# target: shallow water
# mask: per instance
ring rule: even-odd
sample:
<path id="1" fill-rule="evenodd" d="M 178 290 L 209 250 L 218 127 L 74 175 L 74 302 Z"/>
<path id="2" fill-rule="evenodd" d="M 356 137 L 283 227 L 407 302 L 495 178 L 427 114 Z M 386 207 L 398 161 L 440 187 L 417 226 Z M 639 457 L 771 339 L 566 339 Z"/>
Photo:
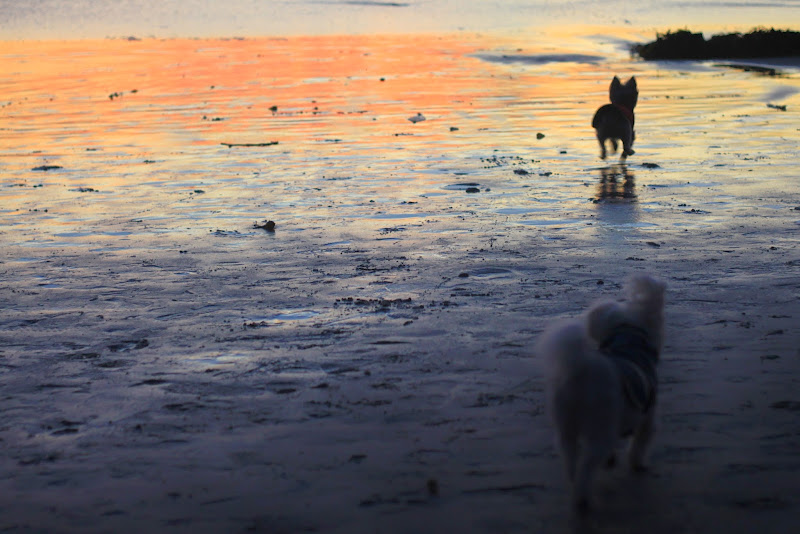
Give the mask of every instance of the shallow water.
<path id="1" fill-rule="evenodd" d="M 797 185 L 792 172 L 798 136 L 795 106 L 800 86 L 796 69 L 773 78 L 719 66 L 632 62 L 614 40 L 585 33 L 553 36 L 544 43 L 478 36 L 312 37 L 283 39 L 98 41 L 6 43 L 3 58 L 3 133 L 0 144 L 4 160 L 0 222 L 6 247 L 33 248 L 82 247 L 109 254 L 132 246 L 171 247 L 171 240 L 202 239 L 223 243 L 284 238 L 311 228 L 332 234 L 327 241 L 336 242 L 341 231 L 374 232 L 379 239 L 407 239 L 409 225 L 415 233 L 449 232 L 457 218 L 477 213 L 502 225 L 524 224 L 552 233 L 571 226 L 586 232 L 648 224 L 665 230 L 735 225 L 735 218 L 757 210 L 780 213 L 792 208 Z M 593 110 L 605 101 L 610 72 L 638 76 L 641 91 L 635 156 L 624 169 L 601 163 L 589 123 Z M 275 235 L 253 227 L 254 221 L 276 220 Z M 420 112 L 426 121 L 410 122 Z M 787 105 L 785 112 L 766 104 Z"/>

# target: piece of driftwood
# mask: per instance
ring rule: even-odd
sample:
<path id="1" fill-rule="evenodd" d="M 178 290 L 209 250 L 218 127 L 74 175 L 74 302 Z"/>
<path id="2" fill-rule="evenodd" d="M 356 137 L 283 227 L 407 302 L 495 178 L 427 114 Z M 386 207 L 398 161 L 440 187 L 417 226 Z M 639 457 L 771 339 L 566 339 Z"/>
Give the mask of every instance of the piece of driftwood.
<path id="1" fill-rule="evenodd" d="M 232 143 L 222 142 L 221 144 L 229 148 L 236 147 L 263 147 L 277 145 L 280 143 L 277 141 L 269 141 L 271 142 L 255 143 Z"/>

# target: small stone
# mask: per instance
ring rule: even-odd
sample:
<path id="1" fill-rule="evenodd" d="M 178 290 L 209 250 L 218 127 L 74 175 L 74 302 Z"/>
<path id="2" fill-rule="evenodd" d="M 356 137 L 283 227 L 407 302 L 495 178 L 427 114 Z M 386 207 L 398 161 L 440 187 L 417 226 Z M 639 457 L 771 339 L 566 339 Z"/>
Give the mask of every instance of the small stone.
<path id="1" fill-rule="evenodd" d="M 268 232 L 273 232 L 275 231 L 276 223 L 273 221 L 269 220 L 265 220 L 262 224 L 256 223 L 254 223 L 253 228 L 262 229 Z"/>

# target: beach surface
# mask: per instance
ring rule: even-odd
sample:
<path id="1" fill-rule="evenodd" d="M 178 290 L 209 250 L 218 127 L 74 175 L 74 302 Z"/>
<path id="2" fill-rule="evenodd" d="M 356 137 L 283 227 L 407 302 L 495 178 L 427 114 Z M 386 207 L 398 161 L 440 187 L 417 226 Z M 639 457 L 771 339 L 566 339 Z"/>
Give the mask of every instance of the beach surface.
<path id="1" fill-rule="evenodd" d="M 230 39 L 122 39 L 3 42 L 0 84 L 0 403 L 0 529 L 4 532 L 516 532 L 791 533 L 800 509 L 800 328 L 800 184 L 798 180 L 800 72 L 783 60 L 775 77 L 718 62 L 646 63 L 629 58 L 628 44 L 653 38 L 642 31 L 584 27 L 511 36 L 488 34 L 367 35 Z M 615 297 L 627 274 L 648 272 L 668 282 L 667 333 L 660 369 L 659 423 L 648 474 L 632 475 L 621 466 L 601 474 L 596 484 L 597 511 L 583 521 L 571 516 L 568 491 L 545 412 L 541 364 L 531 350 L 538 334 L 553 319 L 577 315 L 596 298 Z M 601 161 L 590 123 L 614 73 L 639 81 L 635 153 L 625 165 Z"/>

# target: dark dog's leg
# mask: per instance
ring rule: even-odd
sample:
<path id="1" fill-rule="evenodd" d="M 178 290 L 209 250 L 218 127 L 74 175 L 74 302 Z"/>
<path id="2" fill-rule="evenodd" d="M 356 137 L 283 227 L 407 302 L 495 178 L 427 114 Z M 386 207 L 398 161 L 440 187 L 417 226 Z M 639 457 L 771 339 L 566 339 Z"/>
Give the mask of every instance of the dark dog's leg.
<path id="1" fill-rule="evenodd" d="M 597 133 L 597 138 L 601 149 L 601 153 L 600 156 L 602 160 L 605 160 L 607 156 L 606 148 L 605 144 L 605 140 L 601 135 L 599 131 Z"/>
<path id="2" fill-rule="evenodd" d="M 621 139 L 623 144 L 623 149 L 621 157 L 624 160 L 627 156 L 635 154 L 634 150 L 632 148 L 634 138 L 634 134 L 632 128 L 628 127 L 626 129 L 624 137 Z"/>

